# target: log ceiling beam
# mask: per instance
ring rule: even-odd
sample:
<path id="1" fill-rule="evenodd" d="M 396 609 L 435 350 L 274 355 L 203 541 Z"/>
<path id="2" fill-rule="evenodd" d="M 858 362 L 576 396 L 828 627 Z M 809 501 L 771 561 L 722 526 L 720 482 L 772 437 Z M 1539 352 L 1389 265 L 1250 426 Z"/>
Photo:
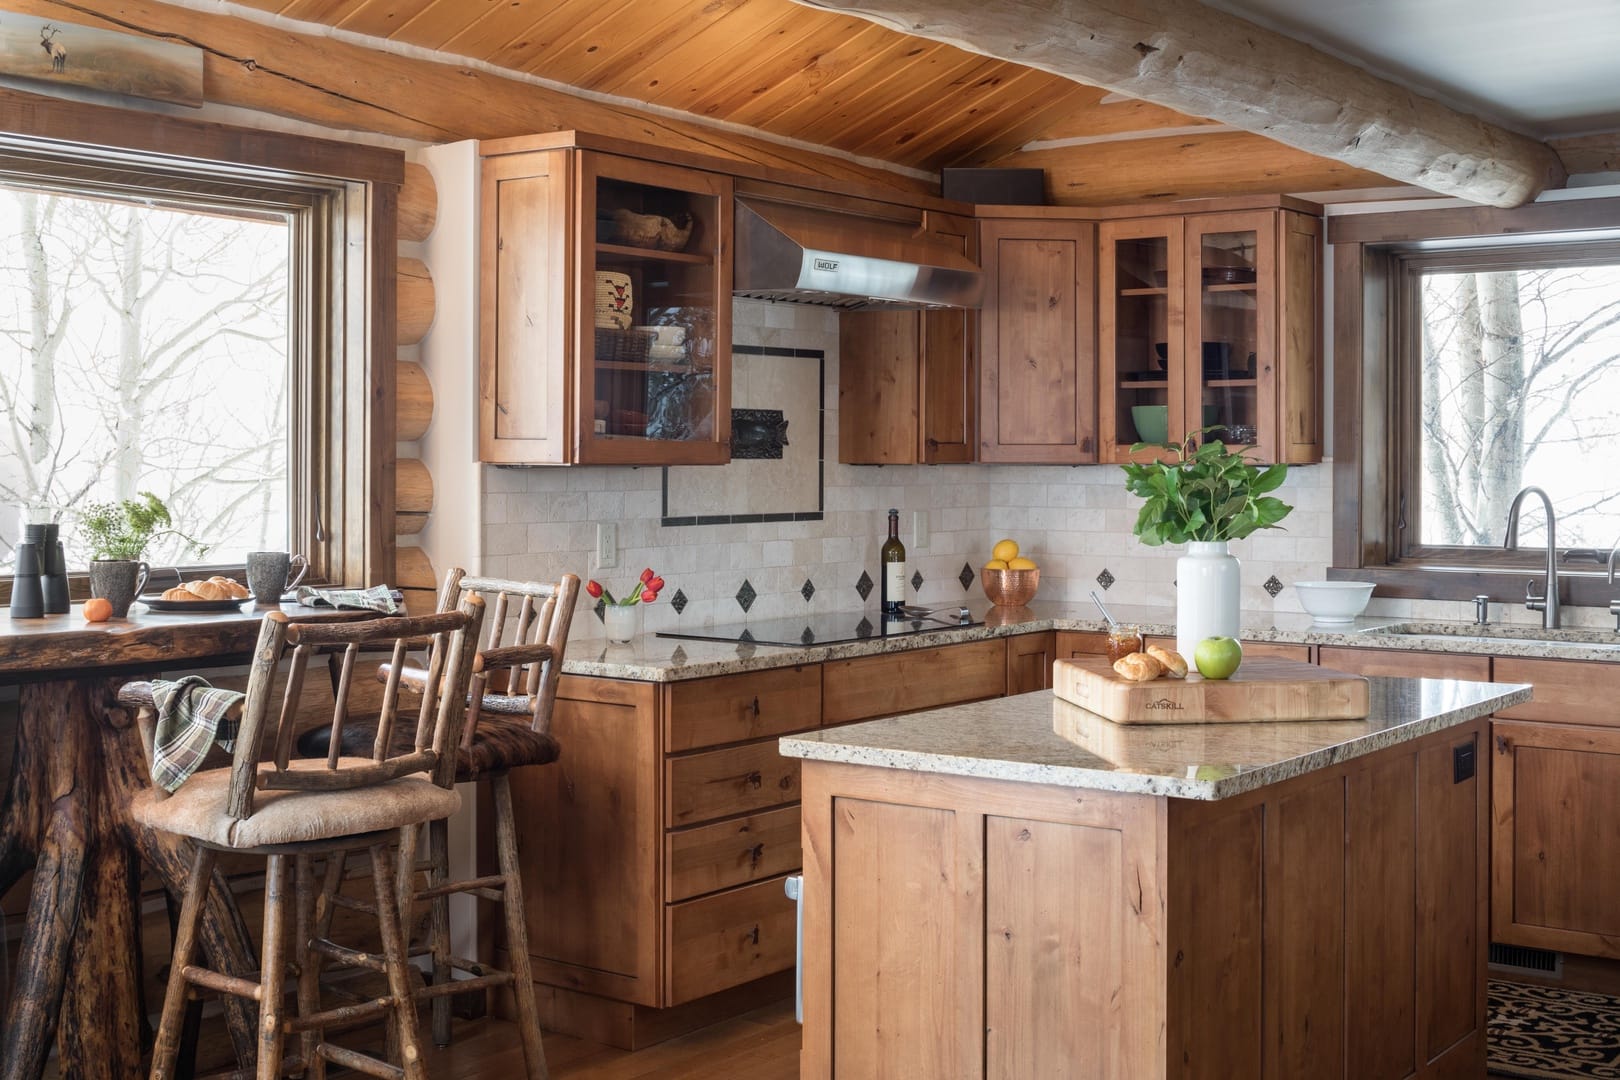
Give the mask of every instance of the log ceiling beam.
<path id="1" fill-rule="evenodd" d="M 1564 186 L 1566 170 L 1557 153 L 1545 144 L 1441 104 L 1308 45 L 1193 0 L 905 0 L 795 0 L 806 6 L 850 14 L 910 35 L 1021 64 L 1266 137 L 1306 152 L 1444 194 L 1499 207 L 1513 207 L 1533 200 L 1542 190 Z"/>

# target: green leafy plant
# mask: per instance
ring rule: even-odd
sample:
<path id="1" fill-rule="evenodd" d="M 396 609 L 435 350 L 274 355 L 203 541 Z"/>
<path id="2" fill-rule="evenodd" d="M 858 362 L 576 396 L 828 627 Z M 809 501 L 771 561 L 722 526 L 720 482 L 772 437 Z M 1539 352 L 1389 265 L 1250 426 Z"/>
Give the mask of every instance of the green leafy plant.
<path id="1" fill-rule="evenodd" d="M 1241 539 L 1260 529 L 1277 527 L 1293 508 L 1269 493 L 1280 487 L 1287 475 L 1286 463 L 1262 468 L 1247 461 L 1243 451 L 1233 452 L 1218 440 L 1199 442 L 1203 435 L 1218 428 L 1205 428 L 1189 434 L 1180 444 L 1134 444 L 1132 453 L 1155 447 L 1173 452 L 1174 460 L 1124 465 L 1127 491 L 1145 500 L 1134 527 L 1135 536 L 1146 546 Z"/>
<path id="2" fill-rule="evenodd" d="M 174 528 L 170 512 L 163 501 L 152 492 L 141 492 L 137 499 L 87 504 L 79 517 L 79 533 L 94 560 L 140 560 L 153 539 L 163 536 L 177 536 L 185 542 L 188 551 L 200 556 L 206 553 L 208 547 Z"/>

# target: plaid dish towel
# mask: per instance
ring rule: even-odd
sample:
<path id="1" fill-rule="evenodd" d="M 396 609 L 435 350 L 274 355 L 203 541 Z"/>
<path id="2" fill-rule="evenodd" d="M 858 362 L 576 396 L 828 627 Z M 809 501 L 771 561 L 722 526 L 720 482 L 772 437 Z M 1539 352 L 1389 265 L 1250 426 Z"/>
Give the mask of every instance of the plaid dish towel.
<path id="1" fill-rule="evenodd" d="M 299 587 L 296 592 L 297 603 L 307 607 L 330 607 L 336 609 L 369 610 L 388 615 L 403 613 L 402 595 L 382 585 L 364 589 L 352 589 Z"/>
<path id="2" fill-rule="evenodd" d="M 240 723 L 226 715 L 233 705 L 246 699 L 243 693 L 213 687 L 200 676 L 188 675 L 177 681 L 154 681 L 152 685 L 157 714 L 152 771 L 153 782 L 171 793 L 196 771 L 216 741 L 226 751 L 232 751 Z"/>

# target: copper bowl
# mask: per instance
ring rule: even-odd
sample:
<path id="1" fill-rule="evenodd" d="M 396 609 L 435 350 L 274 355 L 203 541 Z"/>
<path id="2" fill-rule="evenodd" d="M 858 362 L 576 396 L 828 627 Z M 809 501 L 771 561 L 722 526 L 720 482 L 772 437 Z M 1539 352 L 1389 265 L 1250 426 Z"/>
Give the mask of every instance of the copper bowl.
<path id="1" fill-rule="evenodd" d="M 981 570 L 981 582 L 986 595 L 997 607 L 1024 607 L 1035 595 L 1039 586 L 1040 569 L 1028 570 Z"/>

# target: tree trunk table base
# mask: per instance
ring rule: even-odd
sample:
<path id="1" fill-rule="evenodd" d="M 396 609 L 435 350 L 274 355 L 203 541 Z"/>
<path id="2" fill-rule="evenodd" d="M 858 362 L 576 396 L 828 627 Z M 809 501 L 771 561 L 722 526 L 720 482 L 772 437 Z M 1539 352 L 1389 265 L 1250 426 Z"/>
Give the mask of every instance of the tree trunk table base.
<path id="1" fill-rule="evenodd" d="M 0 814 L 0 896 L 32 868 L 34 876 L 13 992 L 0 1031 L 0 1080 L 31 1080 L 43 1074 L 53 1034 L 57 1042 L 59 1074 L 65 1080 L 141 1077 L 145 1020 L 140 981 L 140 866 L 151 870 L 175 899 L 183 893 L 192 858 L 190 843 L 144 830 L 129 819 L 127 807 L 132 794 L 150 785 L 137 729 L 113 699 L 122 678 L 95 677 L 21 685 L 14 769 Z M 216 870 L 199 939 L 214 969 L 245 976 L 256 967 L 251 940 L 222 877 Z M 250 1064 L 254 1057 L 256 1016 L 250 1001 L 228 999 L 225 1015 L 240 1066 Z"/>

